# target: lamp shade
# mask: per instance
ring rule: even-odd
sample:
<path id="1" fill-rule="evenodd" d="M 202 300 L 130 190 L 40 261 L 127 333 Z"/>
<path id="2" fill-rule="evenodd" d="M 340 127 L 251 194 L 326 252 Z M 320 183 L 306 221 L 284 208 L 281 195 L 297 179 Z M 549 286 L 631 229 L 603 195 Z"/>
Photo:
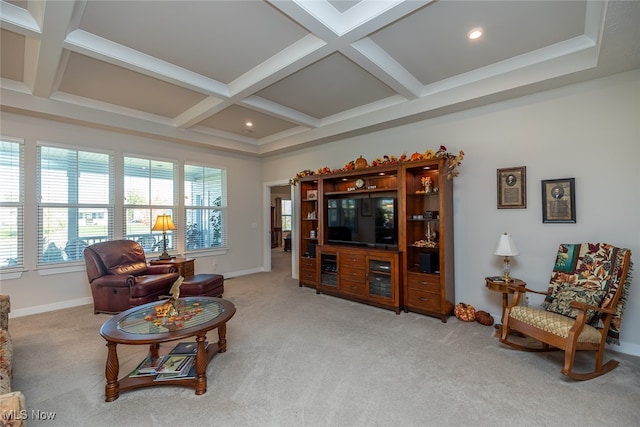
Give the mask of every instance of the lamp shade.
<path id="1" fill-rule="evenodd" d="M 164 232 L 168 230 L 176 230 L 176 226 L 174 224 L 170 215 L 163 214 L 158 216 L 155 223 L 152 228 L 152 231 L 160 231 Z"/>
<path id="2" fill-rule="evenodd" d="M 514 243 L 511 235 L 505 233 L 500 236 L 500 239 L 498 245 L 494 253 L 495 255 L 504 256 L 516 256 L 520 254 Z"/>

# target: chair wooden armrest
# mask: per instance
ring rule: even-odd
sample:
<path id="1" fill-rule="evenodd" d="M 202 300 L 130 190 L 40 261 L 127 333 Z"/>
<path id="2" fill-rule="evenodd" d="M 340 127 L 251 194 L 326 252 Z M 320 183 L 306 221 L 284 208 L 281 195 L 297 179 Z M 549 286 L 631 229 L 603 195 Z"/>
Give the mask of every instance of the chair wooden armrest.
<path id="1" fill-rule="evenodd" d="M 613 314 L 616 312 L 616 308 L 604 307 L 600 307 L 587 304 L 583 302 L 577 301 L 571 301 L 569 306 L 578 310 L 584 311 L 591 310 L 600 312 L 604 313 Z"/>
<path id="2" fill-rule="evenodd" d="M 520 303 L 521 296 L 527 293 L 533 293 L 543 295 L 548 295 L 549 291 L 544 292 L 531 289 L 528 288 L 523 285 L 518 285 L 511 283 L 507 283 L 507 287 L 515 293 L 509 305 L 511 307 L 521 304 Z"/>
<path id="3" fill-rule="evenodd" d="M 526 293 L 526 292 L 538 294 L 543 295 L 547 295 L 551 292 L 549 290 L 543 291 L 539 291 L 527 288 L 525 285 L 520 285 L 512 283 L 508 283 L 507 286 L 509 289 L 515 292 L 519 292 Z"/>

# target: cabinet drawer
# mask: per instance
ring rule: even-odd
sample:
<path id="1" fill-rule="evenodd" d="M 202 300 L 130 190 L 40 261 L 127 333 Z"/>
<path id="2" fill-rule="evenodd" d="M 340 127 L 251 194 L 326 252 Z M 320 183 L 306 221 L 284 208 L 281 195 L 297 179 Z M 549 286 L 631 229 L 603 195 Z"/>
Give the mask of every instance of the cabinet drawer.
<path id="1" fill-rule="evenodd" d="M 415 308 L 427 311 L 440 312 L 440 295 L 435 293 L 412 289 L 408 289 L 407 301 L 409 306 Z"/>
<path id="2" fill-rule="evenodd" d="M 340 262 L 341 266 L 349 266 L 359 268 L 365 268 L 365 260 L 366 256 L 363 252 L 362 254 L 356 253 L 352 253 L 344 253 L 340 254 Z"/>
<path id="3" fill-rule="evenodd" d="M 300 279 L 301 281 L 310 282 L 315 282 L 316 278 L 316 273 L 315 269 L 301 269 L 300 272 Z"/>
<path id="4" fill-rule="evenodd" d="M 300 259 L 300 268 L 305 269 L 313 269 L 315 272 L 316 266 L 316 259 L 314 258 L 303 257 L 301 258 Z"/>
<path id="5" fill-rule="evenodd" d="M 361 296 L 365 295 L 366 291 L 366 286 L 367 284 L 363 281 L 355 281 L 341 278 L 340 283 L 340 291 L 349 294 Z"/>
<path id="6" fill-rule="evenodd" d="M 436 277 L 423 274 L 413 273 L 408 273 L 408 283 L 407 285 L 409 289 L 420 290 L 440 294 L 440 282 L 439 277 Z"/>
<path id="7" fill-rule="evenodd" d="M 360 281 L 364 282 L 365 278 L 365 269 L 355 268 L 351 266 L 346 266 L 342 265 L 340 272 L 340 277 L 349 280 Z"/>

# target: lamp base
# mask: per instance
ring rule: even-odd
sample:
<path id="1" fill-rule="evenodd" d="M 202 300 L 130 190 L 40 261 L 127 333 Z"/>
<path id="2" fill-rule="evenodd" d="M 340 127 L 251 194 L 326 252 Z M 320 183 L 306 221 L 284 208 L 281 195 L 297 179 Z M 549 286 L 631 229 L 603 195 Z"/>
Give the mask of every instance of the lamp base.
<path id="1" fill-rule="evenodd" d="M 160 260 L 169 260 L 173 258 L 168 254 L 168 253 L 164 252 L 157 258 Z"/>

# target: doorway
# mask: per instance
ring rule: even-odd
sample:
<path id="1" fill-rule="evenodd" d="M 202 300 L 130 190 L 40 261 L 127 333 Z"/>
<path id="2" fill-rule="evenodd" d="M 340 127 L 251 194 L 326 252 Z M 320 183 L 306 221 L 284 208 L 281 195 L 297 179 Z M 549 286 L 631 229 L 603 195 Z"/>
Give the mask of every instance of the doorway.
<path id="1" fill-rule="evenodd" d="M 273 267 L 279 270 L 287 269 L 292 277 L 295 270 L 294 261 L 295 258 L 293 249 L 292 238 L 292 232 L 294 219 L 293 212 L 293 187 L 289 185 L 288 181 L 283 182 L 278 182 L 266 183 L 264 189 L 264 205 L 265 218 L 264 223 L 265 237 L 263 246 L 264 250 L 264 256 L 263 263 L 264 271 L 272 271 Z"/>

